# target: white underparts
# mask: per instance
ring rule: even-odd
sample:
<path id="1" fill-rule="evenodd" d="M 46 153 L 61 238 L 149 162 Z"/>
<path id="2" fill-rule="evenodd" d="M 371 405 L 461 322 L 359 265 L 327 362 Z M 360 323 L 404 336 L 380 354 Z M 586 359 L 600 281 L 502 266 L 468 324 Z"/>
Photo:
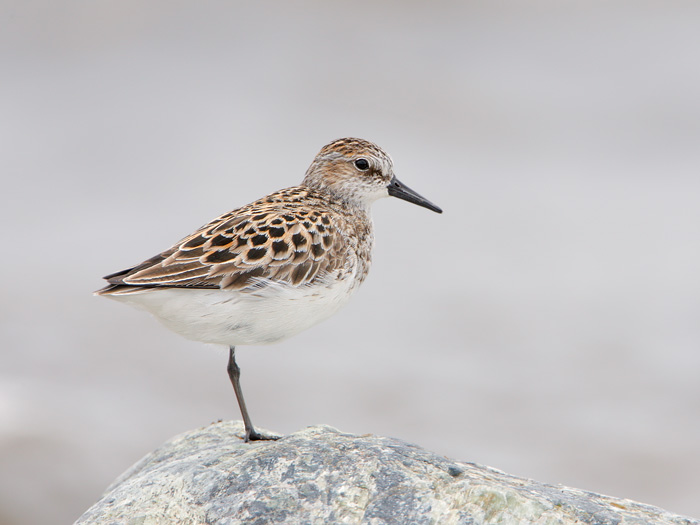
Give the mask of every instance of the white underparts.
<path id="1" fill-rule="evenodd" d="M 254 291 L 229 291 L 217 289 L 167 288 L 149 288 L 131 293 L 110 295 L 106 297 L 149 311 L 170 329 L 189 339 L 209 343 L 228 345 L 260 345 L 273 343 L 290 337 L 328 318 L 340 309 L 348 300 L 358 286 L 353 275 L 344 279 L 316 285 L 295 287 L 290 285 L 277 283 L 262 287 Z"/>

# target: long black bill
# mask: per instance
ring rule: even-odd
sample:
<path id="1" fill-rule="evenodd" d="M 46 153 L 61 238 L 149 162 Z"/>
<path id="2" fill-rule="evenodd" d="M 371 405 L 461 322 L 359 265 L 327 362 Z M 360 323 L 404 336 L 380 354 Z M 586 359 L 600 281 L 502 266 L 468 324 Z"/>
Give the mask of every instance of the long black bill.
<path id="1" fill-rule="evenodd" d="M 415 204 L 421 206 L 438 213 L 442 213 L 442 209 L 421 196 L 416 192 L 402 183 L 395 177 L 393 177 L 387 188 L 389 195 Z"/>

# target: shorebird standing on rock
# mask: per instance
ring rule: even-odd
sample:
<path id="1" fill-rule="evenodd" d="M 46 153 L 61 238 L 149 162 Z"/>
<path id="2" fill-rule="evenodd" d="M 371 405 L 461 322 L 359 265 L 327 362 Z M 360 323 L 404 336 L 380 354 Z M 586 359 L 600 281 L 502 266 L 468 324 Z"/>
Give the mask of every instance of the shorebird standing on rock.
<path id="1" fill-rule="evenodd" d="M 245 441 L 276 438 L 257 433 L 246 408 L 240 384 L 240 370 L 235 360 L 235 346 L 275 343 L 294 335 L 333 315 L 346 302 L 364 280 L 369 270 L 374 239 L 370 208 L 372 202 L 391 195 L 441 214 L 442 210 L 396 179 L 391 158 L 374 143 L 355 138 L 343 138 L 323 147 L 310 166 L 301 185 L 281 190 L 218 217 L 165 251 L 132 268 L 106 276 L 109 285 L 95 293 L 147 310 L 172 330 L 189 339 L 229 346 L 228 371 L 245 424 Z"/>

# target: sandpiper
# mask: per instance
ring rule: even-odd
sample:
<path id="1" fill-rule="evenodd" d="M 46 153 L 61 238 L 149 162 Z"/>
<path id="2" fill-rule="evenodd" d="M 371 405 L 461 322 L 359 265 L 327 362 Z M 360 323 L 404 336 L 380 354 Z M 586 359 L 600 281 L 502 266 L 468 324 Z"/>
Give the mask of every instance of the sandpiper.
<path id="1" fill-rule="evenodd" d="M 391 158 L 375 144 L 358 138 L 342 138 L 323 147 L 313 161 L 300 185 L 281 190 L 218 217 L 163 252 L 134 267 L 106 276 L 107 286 L 95 293 L 147 310 L 169 328 L 187 338 L 206 343 L 222 344 L 229 347 L 228 371 L 245 425 L 245 441 L 276 438 L 256 432 L 246 407 L 240 384 L 240 370 L 235 360 L 235 346 L 240 345 L 259 345 L 277 342 L 294 335 L 333 315 L 345 303 L 364 280 L 369 269 L 374 239 L 370 208 L 372 202 L 391 195 L 442 214 L 442 210 L 396 179 Z"/>

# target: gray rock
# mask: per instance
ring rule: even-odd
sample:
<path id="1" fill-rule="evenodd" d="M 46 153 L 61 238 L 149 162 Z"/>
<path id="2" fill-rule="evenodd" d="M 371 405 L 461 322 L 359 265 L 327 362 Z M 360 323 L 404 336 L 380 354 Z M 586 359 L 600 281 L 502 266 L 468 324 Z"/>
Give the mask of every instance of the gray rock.
<path id="1" fill-rule="evenodd" d="M 350 435 L 326 426 L 311 427 L 278 440 L 245 444 L 241 440 L 243 429 L 241 422 L 221 422 L 173 438 L 132 467 L 111 485 L 101 499 L 79 518 L 77 524 L 141 524 L 164 523 L 191 524 L 276 523 L 323 524 L 327 523 L 466 524 L 496 523 L 539 524 L 700 524 L 697 520 L 681 517 L 648 505 L 515 477 L 488 467 L 450 460 L 399 440 L 371 435 Z"/>

